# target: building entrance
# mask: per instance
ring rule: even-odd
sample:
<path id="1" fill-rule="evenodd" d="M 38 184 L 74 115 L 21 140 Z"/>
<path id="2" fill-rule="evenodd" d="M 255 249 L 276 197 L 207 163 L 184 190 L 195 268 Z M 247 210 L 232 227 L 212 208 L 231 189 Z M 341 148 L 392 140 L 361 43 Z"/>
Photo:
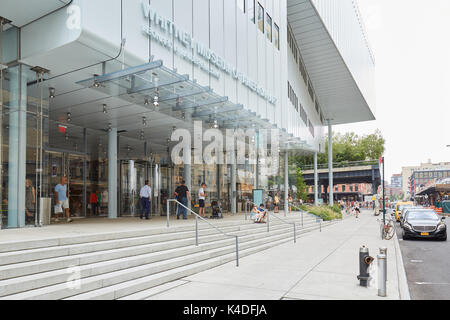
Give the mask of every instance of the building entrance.
<path id="1" fill-rule="evenodd" d="M 145 185 L 145 180 L 151 180 L 151 166 L 150 162 L 144 161 L 122 160 L 120 164 L 120 189 L 119 214 L 122 216 L 139 216 L 141 211 L 141 207 L 139 194 L 141 187 Z M 151 185 L 153 189 L 152 182 Z"/>

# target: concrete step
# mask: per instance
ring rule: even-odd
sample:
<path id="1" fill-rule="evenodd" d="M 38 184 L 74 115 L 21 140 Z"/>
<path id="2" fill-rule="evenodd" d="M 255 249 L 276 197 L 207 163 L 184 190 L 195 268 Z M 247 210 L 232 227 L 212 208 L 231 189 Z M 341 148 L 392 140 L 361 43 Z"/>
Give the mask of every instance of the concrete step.
<path id="1" fill-rule="evenodd" d="M 155 292 L 154 288 L 189 276 L 218 266 L 235 260 L 235 254 L 229 254 L 189 265 L 177 268 L 146 277 L 125 282 L 119 284 L 78 295 L 66 299 L 69 300 L 105 300 L 109 299 L 130 300 L 142 300 L 147 298 Z M 240 258 L 283 244 L 293 240 L 285 237 L 277 240 L 273 239 L 253 247 L 242 249 L 239 251 Z M 298 236 L 305 234 L 304 230 L 297 232 Z M 327 225 L 330 225 L 335 223 L 331 223 Z"/>
<path id="2" fill-rule="evenodd" d="M 152 253 L 195 245 L 195 237 L 185 238 L 185 239 L 162 242 L 158 238 L 156 243 L 143 244 L 139 243 L 129 243 L 132 246 L 116 249 L 94 251 L 90 248 L 88 253 L 70 255 L 21 263 L 16 263 L 3 266 L 0 266 L 0 280 L 3 280 L 55 270 L 66 268 L 73 266 L 80 266 L 93 263 Z M 266 233 L 266 228 L 260 226 L 253 228 L 243 228 L 243 230 L 233 230 L 231 234 L 239 235 L 240 237 L 248 235 L 258 235 L 262 233 Z M 217 241 L 228 239 L 226 235 L 220 234 L 216 234 L 212 235 L 201 235 L 199 238 L 199 244 L 208 244 L 215 243 L 219 244 Z M 271 225 L 271 232 L 280 229 L 284 230 L 287 226 L 283 224 Z"/>
<path id="3" fill-rule="evenodd" d="M 137 266 L 163 260 L 186 255 L 231 244 L 235 241 L 232 237 L 226 240 L 214 241 L 208 242 L 197 247 L 192 245 L 188 247 L 177 247 L 173 249 L 166 250 L 133 256 L 132 255 L 121 258 L 113 258 L 107 259 L 101 262 L 95 261 L 80 266 L 79 271 L 81 278 L 97 275 L 102 273 L 114 271 L 128 268 L 132 266 Z M 40 261 L 29 267 L 36 271 L 44 265 L 49 268 L 53 268 L 53 271 L 43 272 L 27 275 L 0 281 L 0 296 L 13 294 L 19 292 L 33 289 L 39 287 L 51 285 L 67 281 L 67 268 L 79 265 L 69 263 L 77 261 L 65 260 L 57 261 L 51 259 L 47 264 Z M 240 240 L 242 242 L 268 236 L 267 232 L 261 228 L 258 230 L 256 229 L 252 232 L 243 231 Z M 270 233 L 271 235 L 284 234 L 290 225 L 282 225 L 280 226 L 274 226 Z M 8 270 L 11 274 L 24 271 L 25 269 L 16 267 Z M 86 262 L 90 259 L 87 256 Z"/>
<path id="4" fill-rule="evenodd" d="M 103 262 L 95 262 L 80 267 L 78 271 L 81 278 L 97 275 L 102 273 L 125 269 L 133 266 L 137 266 L 172 258 L 221 247 L 228 245 L 233 245 L 235 242 L 234 238 L 229 238 L 225 240 L 208 242 L 197 247 L 195 246 L 184 247 L 145 254 L 116 259 L 110 259 Z M 0 281 L 0 296 L 9 295 L 36 288 L 66 282 L 68 277 L 67 272 L 68 268 L 77 265 L 69 265 L 53 271 L 34 274 Z M 292 238 L 291 228 L 289 225 L 272 227 L 270 234 L 260 229 L 258 233 L 242 233 L 240 237 L 240 243 L 275 235 L 285 235 L 290 233 Z M 62 262 L 56 263 L 49 262 L 50 267 L 60 266 Z M 42 267 L 39 263 L 35 268 Z M 306 228 L 305 233 L 310 229 Z M 13 268 L 10 272 L 15 272 Z"/>
<path id="5" fill-rule="evenodd" d="M 175 232 L 171 229 L 163 228 L 157 231 L 166 231 L 167 233 L 158 233 L 151 235 L 144 234 L 140 232 L 134 237 L 129 237 L 128 231 L 124 236 L 126 237 L 108 240 L 101 240 L 78 244 L 72 244 L 53 246 L 49 247 L 0 253 L 0 266 L 9 265 L 17 263 L 25 262 L 78 254 L 129 247 L 148 244 L 158 242 L 162 242 L 167 243 L 168 241 L 184 239 L 195 236 L 195 226 L 191 226 L 190 230 Z M 243 230 L 247 228 L 251 229 L 255 229 L 255 223 L 242 221 L 238 224 L 234 223 L 230 226 L 221 227 L 222 231 L 229 232 Z M 218 233 L 210 226 L 206 229 L 202 226 L 198 226 L 200 230 L 199 234 L 201 237 Z M 279 221 L 272 221 L 272 225 L 283 223 Z M 308 224 L 311 220 L 304 220 L 304 224 Z M 0 276 L 0 280 L 5 278 Z"/>
<path id="6" fill-rule="evenodd" d="M 215 243 L 202 245 L 198 247 L 177 249 L 164 252 L 166 255 L 163 260 L 155 262 L 150 255 L 113 261 L 88 265 L 80 268 L 81 288 L 73 290 L 68 288 L 66 281 L 70 275 L 60 270 L 52 272 L 51 276 L 43 274 L 18 278 L 0 282 L 1 295 L 7 295 L 3 299 L 59 299 L 117 284 L 123 282 L 138 279 L 154 273 L 163 272 L 175 268 L 213 258 L 235 251 L 234 240 L 230 240 L 222 240 L 218 248 Z M 280 240 L 292 241 L 292 233 L 286 231 L 291 227 L 287 224 L 286 227 L 279 230 L 271 231 L 270 234 L 263 233 L 242 237 L 240 245 L 240 250 Z M 19 292 L 28 290 L 28 292 L 10 295 L 14 291 Z M 297 231 L 299 234 L 310 231 L 307 229 Z M 104 274 L 95 275 L 100 271 Z M 177 256 L 177 251 L 183 256 Z M 116 272 L 117 268 L 123 268 Z M 133 265 L 138 262 L 138 266 Z M 55 282 L 60 284 L 53 284 Z"/>

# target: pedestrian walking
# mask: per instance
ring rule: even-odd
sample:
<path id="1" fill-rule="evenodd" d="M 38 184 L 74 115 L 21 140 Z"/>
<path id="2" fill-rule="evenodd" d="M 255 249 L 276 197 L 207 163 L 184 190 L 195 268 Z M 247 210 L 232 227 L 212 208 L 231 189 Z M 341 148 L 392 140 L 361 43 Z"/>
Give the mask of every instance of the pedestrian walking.
<path id="1" fill-rule="evenodd" d="M 177 199 L 182 205 L 178 205 L 177 220 L 181 219 L 180 218 L 180 215 L 183 215 L 183 220 L 187 220 L 187 212 L 185 207 L 189 206 L 188 205 L 188 200 L 191 201 L 189 190 L 185 184 L 186 182 L 183 180 L 180 186 L 177 187 L 174 193 Z"/>
<path id="2" fill-rule="evenodd" d="M 206 190 L 207 186 L 205 183 L 202 183 L 198 193 L 199 201 L 199 214 L 201 217 L 205 217 L 205 202 L 207 194 L 205 190 Z"/>
<path id="3" fill-rule="evenodd" d="M 279 201 L 280 203 L 279 197 L 277 192 L 274 197 L 274 212 L 277 213 L 279 212 Z"/>
<path id="4" fill-rule="evenodd" d="M 63 213 L 63 209 L 67 218 L 66 222 L 70 223 L 74 221 L 70 218 L 70 214 L 69 199 L 67 185 L 67 178 L 62 176 L 60 184 L 57 185 L 54 190 L 55 192 L 55 203 L 56 201 L 55 209 L 55 213 L 56 217 L 55 222 L 59 222 L 59 215 Z"/>
<path id="5" fill-rule="evenodd" d="M 91 216 L 96 216 L 98 214 L 97 209 L 98 197 L 96 192 L 95 190 L 92 193 L 91 192 L 89 204 L 90 203 Z"/>
<path id="6" fill-rule="evenodd" d="M 141 209 L 140 219 L 142 220 L 145 215 L 145 220 L 149 220 L 150 209 L 151 207 L 151 192 L 150 181 L 146 180 L 144 185 L 141 189 L 140 191 Z"/>

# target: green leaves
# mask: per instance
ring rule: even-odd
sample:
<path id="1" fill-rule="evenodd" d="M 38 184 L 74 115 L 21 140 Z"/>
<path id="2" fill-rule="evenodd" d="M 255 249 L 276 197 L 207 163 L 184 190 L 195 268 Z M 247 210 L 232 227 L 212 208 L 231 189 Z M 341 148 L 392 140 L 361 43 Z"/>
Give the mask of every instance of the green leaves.
<path id="1" fill-rule="evenodd" d="M 297 190 L 297 198 L 306 201 L 308 197 L 307 188 L 307 186 L 304 180 L 302 172 L 300 168 L 297 168 L 297 184 L 296 182 Z"/>
<path id="2" fill-rule="evenodd" d="M 385 150 L 385 140 L 382 135 L 380 130 L 376 130 L 375 133 L 367 135 L 360 136 L 353 132 L 342 134 L 338 133 L 333 136 L 333 163 L 341 163 L 344 165 L 349 162 L 377 160 L 382 156 Z M 289 159 L 290 164 L 300 167 L 309 165 L 313 165 L 313 155 L 307 156 L 294 156 Z M 328 164 L 328 138 L 326 138 L 325 145 L 325 153 L 318 154 L 318 164 Z"/>

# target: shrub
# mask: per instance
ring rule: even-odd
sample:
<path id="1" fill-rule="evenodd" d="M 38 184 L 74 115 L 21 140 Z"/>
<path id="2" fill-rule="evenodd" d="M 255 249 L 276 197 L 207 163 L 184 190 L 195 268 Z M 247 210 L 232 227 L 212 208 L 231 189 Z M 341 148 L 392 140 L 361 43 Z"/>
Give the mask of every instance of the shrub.
<path id="1" fill-rule="evenodd" d="M 312 207 L 302 206 L 302 210 L 306 211 L 320 218 L 324 221 L 329 221 L 338 219 L 342 219 L 342 214 L 340 208 L 337 212 L 336 208 L 328 206 L 314 206 Z"/>

